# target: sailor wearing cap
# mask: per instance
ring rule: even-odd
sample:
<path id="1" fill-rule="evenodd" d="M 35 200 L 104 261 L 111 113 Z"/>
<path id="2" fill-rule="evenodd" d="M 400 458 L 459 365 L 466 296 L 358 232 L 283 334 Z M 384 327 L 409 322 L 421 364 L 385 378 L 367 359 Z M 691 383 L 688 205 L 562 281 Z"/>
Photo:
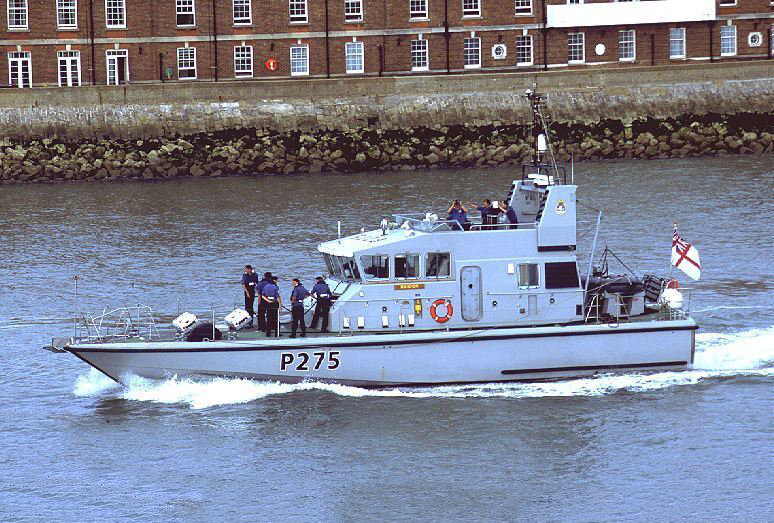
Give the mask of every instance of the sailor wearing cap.
<path id="1" fill-rule="evenodd" d="M 256 294 L 259 298 L 258 311 L 257 310 L 258 322 L 258 326 L 259 330 L 264 331 L 266 330 L 266 321 L 267 311 L 266 302 L 262 298 L 262 290 L 266 284 L 272 281 L 272 276 L 271 272 L 265 272 L 262 280 L 256 284 Z"/>
<path id="2" fill-rule="evenodd" d="M 281 300 L 279 290 L 277 283 L 278 279 L 276 276 L 272 276 L 270 280 L 263 286 L 261 294 L 262 300 L 266 305 L 267 316 L 265 326 L 265 333 L 268 338 L 274 331 L 277 338 L 280 336 L 279 331 L 279 308 L 281 304 Z"/>
<path id="3" fill-rule="evenodd" d="M 328 330 L 329 314 L 332 303 L 332 294 L 330 289 L 322 277 L 316 277 L 316 283 L 312 289 L 311 295 L 316 299 L 316 305 L 314 314 L 310 326 L 312 328 L 316 328 L 318 319 L 322 318 L 321 332 L 329 332 Z"/>
<path id="4" fill-rule="evenodd" d="M 251 318 L 248 327 L 253 327 L 253 318 L 255 314 L 254 309 L 254 303 L 256 295 L 256 286 L 259 282 L 257 274 L 255 274 L 252 266 L 248 264 L 244 268 L 244 273 L 242 276 L 241 282 L 243 287 L 245 298 L 245 309 Z"/>
<path id="5" fill-rule="evenodd" d="M 292 323 L 291 331 L 292 330 L 291 338 L 295 338 L 299 322 L 301 327 L 301 337 L 306 337 L 306 329 L 303 300 L 311 294 L 303 286 L 298 278 L 294 278 L 292 281 L 293 287 L 290 298 L 291 303 Z"/>

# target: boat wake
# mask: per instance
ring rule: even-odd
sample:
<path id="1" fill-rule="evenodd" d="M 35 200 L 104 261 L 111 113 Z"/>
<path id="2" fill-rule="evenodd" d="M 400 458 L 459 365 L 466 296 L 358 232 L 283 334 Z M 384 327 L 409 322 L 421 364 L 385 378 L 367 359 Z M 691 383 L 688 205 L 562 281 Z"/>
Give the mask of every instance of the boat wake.
<path id="1" fill-rule="evenodd" d="M 326 392 L 347 397 L 463 398 L 527 398 L 583 396 L 599 396 L 624 392 L 631 393 L 653 391 L 670 387 L 690 385 L 711 379 L 746 375 L 767 377 L 774 375 L 774 327 L 729 333 L 697 333 L 697 350 L 693 367 L 689 371 L 621 374 L 605 374 L 590 378 L 538 383 L 519 383 L 442 386 L 425 388 L 369 389 L 341 385 L 306 382 L 298 384 L 285 384 L 238 379 L 218 378 L 199 380 L 172 378 L 165 380 L 151 380 L 136 376 L 129 376 L 126 386 L 117 384 L 94 369 L 76 379 L 74 390 L 75 395 L 84 397 L 108 396 L 137 401 L 187 405 L 191 408 L 198 409 L 221 405 L 246 403 L 269 396 L 310 391 Z"/>

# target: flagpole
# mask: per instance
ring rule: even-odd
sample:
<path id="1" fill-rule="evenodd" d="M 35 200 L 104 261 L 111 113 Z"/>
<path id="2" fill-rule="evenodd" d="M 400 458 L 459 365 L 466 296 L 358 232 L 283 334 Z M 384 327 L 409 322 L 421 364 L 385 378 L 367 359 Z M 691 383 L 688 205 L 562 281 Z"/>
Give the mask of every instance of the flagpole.
<path id="1" fill-rule="evenodd" d="M 669 267 L 668 276 L 671 281 L 672 278 L 673 267 L 672 260 L 672 249 L 674 249 L 674 236 L 677 230 L 677 221 L 673 222 L 673 245 L 670 249 L 670 256 Z"/>

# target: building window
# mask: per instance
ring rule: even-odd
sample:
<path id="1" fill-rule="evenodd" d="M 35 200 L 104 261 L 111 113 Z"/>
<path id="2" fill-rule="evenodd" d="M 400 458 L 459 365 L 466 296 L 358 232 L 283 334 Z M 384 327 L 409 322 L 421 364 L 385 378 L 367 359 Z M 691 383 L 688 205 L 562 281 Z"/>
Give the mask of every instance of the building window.
<path id="1" fill-rule="evenodd" d="M 720 0 L 720 5 L 721 7 L 730 6 L 734 6 L 737 4 L 737 0 Z"/>
<path id="2" fill-rule="evenodd" d="M 27 0 L 7 0 L 7 12 L 8 28 L 9 30 L 16 29 L 28 29 L 28 5 Z"/>
<path id="3" fill-rule="evenodd" d="M 109 28 L 126 28 L 126 13 L 125 0 L 105 0 L 106 4 L 106 26 Z"/>
<path id="4" fill-rule="evenodd" d="M 77 29 L 77 0 L 57 0 L 56 6 L 57 12 L 57 25 L 59 29 Z"/>
<path id="5" fill-rule="evenodd" d="M 107 72 L 107 85 L 122 85 L 127 83 L 129 75 L 128 56 L 128 51 L 119 49 L 119 50 L 106 50 Z"/>
<path id="6" fill-rule="evenodd" d="M 176 25 L 179 27 L 190 27 L 195 25 L 195 11 L 194 0 L 176 0 Z"/>
<path id="7" fill-rule="evenodd" d="M 515 15 L 519 16 L 522 15 L 528 15 L 532 14 L 532 0 L 515 0 Z"/>
<path id="8" fill-rule="evenodd" d="M 464 38 L 464 68 L 481 68 L 481 51 L 480 38 L 476 37 Z"/>
<path id="9" fill-rule="evenodd" d="M 527 35 L 525 36 L 518 36 L 516 39 L 516 64 L 524 66 L 529 65 L 533 65 L 533 50 L 532 35 Z"/>
<path id="10" fill-rule="evenodd" d="M 420 272 L 419 268 L 420 258 L 419 254 L 407 254 L 403 255 L 395 255 L 395 279 L 415 279 L 420 277 Z"/>
<path id="11" fill-rule="evenodd" d="M 450 278 L 450 253 L 428 253 L 426 256 L 426 269 L 425 274 L 427 278 Z"/>
<path id="12" fill-rule="evenodd" d="M 685 28 L 672 28 L 670 31 L 670 58 L 676 59 L 677 58 L 686 58 L 685 47 Z"/>
<path id="13" fill-rule="evenodd" d="M 309 64 L 308 45 L 298 45 L 290 47 L 290 55 L 291 75 L 294 76 L 309 75 Z"/>
<path id="14" fill-rule="evenodd" d="M 634 61 L 636 57 L 636 36 L 634 30 L 623 30 L 619 32 L 619 61 Z"/>
<path id="15" fill-rule="evenodd" d="M 425 19 L 429 17 L 428 10 L 428 4 L 427 0 L 409 0 L 410 14 L 410 19 Z"/>
<path id="16" fill-rule="evenodd" d="M 389 256 L 385 255 L 366 255 L 361 257 L 361 262 L 363 269 L 363 273 L 366 280 L 381 279 L 389 279 Z"/>
<path id="17" fill-rule="evenodd" d="M 252 77 L 253 73 L 253 50 L 252 46 L 236 46 L 234 49 L 234 65 L 235 77 Z"/>
<path id="18" fill-rule="evenodd" d="M 585 63 L 585 33 L 568 33 L 568 63 Z"/>
<path id="19" fill-rule="evenodd" d="M 539 287 L 539 264 L 519 264 L 519 283 L 518 287 L 524 289 Z"/>
<path id="20" fill-rule="evenodd" d="M 344 16 L 345 22 L 359 22 L 363 20 L 363 0 L 344 0 Z"/>
<path id="21" fill-rule="evenodd" d="M 360 73 L 364 73 L 364 46 L 362 42 L 348 42 L 345 46 L 345 52 L 346 72 L 349 74 Z"/>
<path id="22" fill-rule="evenodd" d="M 233 0 L 233 21 L 234 25 L 249 25 L 252 23 L 251 10 L 251 0 Z"/>
<path id="23" fill-rule="evenodd" d="M 308 23 L 307 0 L 289 0 L 289 19 L 290 23 Z"/>
<path id="24" fill-rule="evenodd" d="M 728 25 L 726 26 L 721 26 L 720 34 L 721 36 L 721 56 L 729 56 L 736 55 L 737 51 L 737 45 L 736 38 L 737 40 L 736 27 L 732 25 Z"/>
<path id="25" fill-rule="evenodd" d="M 181 79 L 197 79 L 196 56 L 196 48 L 191 47 L 177 48 L 178 78 Z"/>
<path id="26" fill-rule="evenodd" d="M 58 85 L 61 87 L 67 86 L 69 87 L 81 85 L 80 74 L 80 51 L 61 51 L 57 52 L 58 62 Z"/>
<path id="27" fill-rule="evenodd" d="M 411 45 L 411 67 L 412 71 L 424 71 L 429 70 L 429 63 L 428 40 L 412 40 Z"/>
<path id="28" fill-rule="evenodd" d="M 568 0 L 567 3 L 571 5 L 576 4 L 583 4 L 584 2 L 584 0 Z"/>
<path id="29" fill-rule="evenodd" d="M 462 11 L 463 17 L 481 17 L 481 0 L 462 0 Z"/>
<path id="30" fill-rule="evenodd" d="M 9 85 L 12 87 L 24 88 L 25 87 L 31 87 L 31 52 L 8 52 L 9 72 Z"/>

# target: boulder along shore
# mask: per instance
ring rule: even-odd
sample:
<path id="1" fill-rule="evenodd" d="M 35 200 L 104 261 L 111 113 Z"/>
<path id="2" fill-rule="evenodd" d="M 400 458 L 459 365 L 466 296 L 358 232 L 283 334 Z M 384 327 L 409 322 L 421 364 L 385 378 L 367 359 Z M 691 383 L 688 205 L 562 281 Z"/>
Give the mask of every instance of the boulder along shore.
<path id="1" fill-rule="evenodd" d="M 200 133 L 182 136 L 136 140 L 105 139 L 70 142 L 57 139 L 46 139 L 23 142 L 0 137 L 0 184 L 111 180 L 147 180 L 192 177 L 243 175 L 276 175 L 296 173 L 352 172 L 378 170 L 406 170 L 514 165 L 530 160 L 530 128 L 525 125 L 466 125 L 399 128 L 397 129 L 368 128 L 347 130 L 286 131 L 246 128 Z M 616 120 L 605 120 L 592 124 L 553 122 L 551 126 L 553 152 L 558 162 L 611 159 L 642 159 L 774 153 L 774 113 L 742 113 L 733 115 L 707 114 L 664 119 L 642 118 L 626 124 Z"/>

